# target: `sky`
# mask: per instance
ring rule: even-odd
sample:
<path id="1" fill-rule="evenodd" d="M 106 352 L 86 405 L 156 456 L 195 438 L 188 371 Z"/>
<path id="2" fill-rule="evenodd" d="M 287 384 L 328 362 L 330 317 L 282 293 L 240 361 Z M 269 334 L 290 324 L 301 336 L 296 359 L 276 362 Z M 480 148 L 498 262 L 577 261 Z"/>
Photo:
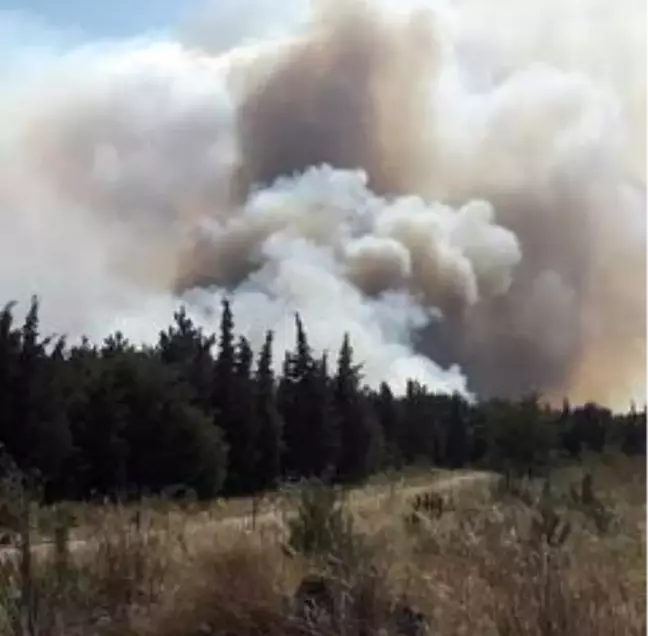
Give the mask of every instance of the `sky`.
<path id="1" fill-rule="evenodd" d="M 184 18 L 199 3 L 188 0 L 111 0 L 107 2 L 89 2 L 85 0 L 0 0 L 0 18 L 3 23 L 19 19 L 31 22 L 34 27 L 69 33 L 83 39 L 118 39 L 131 37 L 149 31 L 164 32 Z"/>
<path id="2" fill-rule="evenodd" d="M 161 41 L 170 40 L 198 46 L 214 54 L 262 37 L 280 36 L 297 23 L 301 23 L 307 15 L 308 0 L 113 0 L 103 3 L 95 3 L 84 0 L 0 0 L 0 74 L 8 68 L 15 74 L 17 68 L 29 67 L 30 62 L 37 66 L 50 55 L 55 56 L 85 44 L 96 45 L 104 42 L 127 41 Z"/>

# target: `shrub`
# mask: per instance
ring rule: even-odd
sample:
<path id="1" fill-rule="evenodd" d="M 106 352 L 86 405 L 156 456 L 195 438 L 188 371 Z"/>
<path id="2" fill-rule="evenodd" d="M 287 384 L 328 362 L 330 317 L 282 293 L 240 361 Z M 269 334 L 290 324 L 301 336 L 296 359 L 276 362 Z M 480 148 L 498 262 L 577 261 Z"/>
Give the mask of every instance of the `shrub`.
<path id="1" fill-rule="evenodd" d="M 310 557 L 323 557 L 328 560 L 345 560 L 354 553 L 359 546 L 359 537 L 354 529 L 353 517 L 345 511 L 340 490 L 318 481 L 312 481 L 300 490 L 296 514 L 288 523 L 289 535 L 288 545 L 295 551 Z"/>

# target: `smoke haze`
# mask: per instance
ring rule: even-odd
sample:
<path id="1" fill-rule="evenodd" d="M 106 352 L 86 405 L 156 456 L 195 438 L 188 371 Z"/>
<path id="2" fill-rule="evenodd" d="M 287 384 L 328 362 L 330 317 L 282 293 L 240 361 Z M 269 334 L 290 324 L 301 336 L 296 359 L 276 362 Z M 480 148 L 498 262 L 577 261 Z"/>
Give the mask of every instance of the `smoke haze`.
<path id="1" fill-rule="evenodd" d="M 4 90 L 0 100 L 0 297 L 9 300 L 40 294 L 45 329 L 99 338 L 118 328 L 136 340 L 152 340 L 182 302 L 199 324 L 215 329 L 223 294 L 232 297 L 238 327 L 258 345 L 266 328 L 276 329 L 277 361 L 293 341 L 292 311 L 301 312 L 314 348 L 335 350 L 348 331 L 369 384 L 387 380 L 399 391 L 410 376 L 441 390 L 512 397 L 535 389 L 550 398 L 595 399 L 619 407 L 646 396 L 645 7 L 642 0 L 521 3 L 471 0 L 388 2 L 335 1 L 274 3 L 249 0 L 209 4 L 200 22 L 184 25 L 175 38 L 96 43 L 18 56 L 2 70 Z"/>

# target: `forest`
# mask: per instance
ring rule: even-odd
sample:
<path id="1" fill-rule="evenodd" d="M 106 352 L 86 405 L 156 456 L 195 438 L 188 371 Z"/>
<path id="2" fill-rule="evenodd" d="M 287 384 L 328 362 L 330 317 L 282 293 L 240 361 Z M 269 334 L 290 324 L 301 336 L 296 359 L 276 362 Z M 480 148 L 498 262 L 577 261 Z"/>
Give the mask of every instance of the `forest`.
<path id="1" fill-rule="evenodd" d="M 76 500 L 127 500 L 154 494 L 179 496 L 191 493 L 199 498 L 262 493 L 289 481 L 315 477 L 343 484 L 356 483 L 379 471 L 417 465 L 457 468 L 471 466 L 508 472 L 541 474 L 554 463 L 613 448 L 629 455 L 646 453 L 646 411 L 633 408 L 620 415 L 594 403 L 572 407 L 566 399 L 561 408 L 551 408 L 534 394 L 515 401 L 494 399 L 471 402 L 458 395 L 439 395 L 413 380 L 403 396 L 395 396 L 385 382 L 375 390 L 363 385 L 362 361 L 354 358 L 353 343 L 345 336 L 335 358 L 315 355 L 308 341 L 307 327 L 296 314 L 296 339 L 293 350 L 285 354 L 280 375 L 273 372 L 273 332 L 267 332 L 261 351 L 254 351 L 246 338 L 237 334 L 231 304 L 225 299 L 216 333 L 210 335 L 195 325 L 182 308 L 154 345 L 134 345 L 117 331 L 98 345 L 85 340 L 71 347 L 64 337 L 41 335 L 38 298 L 34 298 L 23 322 L 17 323 L 13 302 L 0 311 L 0 448 L 3 470 L 19 470 L 38 482 L 45 501 Z"/>

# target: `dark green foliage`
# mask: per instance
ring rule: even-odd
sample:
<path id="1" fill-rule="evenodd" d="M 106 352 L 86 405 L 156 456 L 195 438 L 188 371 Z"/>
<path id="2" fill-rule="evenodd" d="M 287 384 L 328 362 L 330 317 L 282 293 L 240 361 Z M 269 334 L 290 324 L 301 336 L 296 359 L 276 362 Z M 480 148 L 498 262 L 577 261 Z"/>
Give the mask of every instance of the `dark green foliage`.
<path id="1" fill-rule="evenodd" d="M 581 436 L 575 424 L 569 419 L 568 421 L 564 423 L 564 428 L 561 429 L 561 439 L 563 447 L 570 457 L 574 458 L 580 456 L 582 449 L 582 441 Z"/>
<path id="2" fill-rule="evenodd" d="M 435 423 L 431 416 L 432 397 L 426 387 L 415 381 L 408 381 L 404 403 L 400 430 L 398 436 L 398 443 L 404 463 L 411 464 L 420 461 L 434 462 L 435 446 L 437 442 L 437 432 Z"/>
<path id="3" fill-rule="evenodd" d="M 279 404 L 284 420 L 284 438 L 285 442 L 284 471 L 287 476 L 306 477 L 321 477 L 337 467 L 340 449 L 339 431 L 333 415 L 331 389 L 327 371 L 326 358 L 316 360 L 312 352 L 300 317 L 296 315 L 296 344 L 294 353 L 287 353 L 284 365 L 284 373 L 279 386 Z"/>
<path id="4" fill-rule="evenodd" d="M 255 416 L 258 422 L 257 439 L 253 480 L 256 488 L 261 490 L 278 486 L 281 475 L 281 458 L 283 450 L 283 421 L 277 404 L 275 380 L 272 368 L 272 356 L 273 334 L 269 331 L 266 335 L 265 341 L 260 353 L 256 373 L 255 400 Z"/>
<path id="5" fill-rule="evenodd" d="M 399 466 L 401 463 L 401 454 L 399 442 L 399 433 L 401 429 L 401 419 L 397 402 L 389 386 L 386 382 L 382 382 L 379 389 L 378 393 L 374 395 L 372 400 L 377 418 L 381 428 L 383 441 L 383 461 L 388 466 Z"/>
<path id="6" fill-rule="evenodd" d="M 200 407 L 205 409 L 211 406 L 214 364 L 211 352 L 216 340 L 215 336 L 206 336 L 201 329 L 197 328 L 186 314 L 186 309 L 183 307 L 174 314 L 174 325 L 159 334 L 158 349 L 161 361 L 167 365 L 174 366 L 186 381 L 193 393 L 193 401 Z"/>
<path id="7" fill-rule="evenodd" d="M 535 395 L 515 403 L 494 400 L 486 406 L 490 431 L 490 460 L 493 466 L 517 477 L 525 473 L 540 473 L 549 463 L 551 449 L 554 445 L 553 434 L 549 416 L 540 406 Z"/>
<path id="8" fill-rule="evenodd" d="M 212 405 L 216 410 L 227 411 L 230 405 L 235 359 L 235 338 L 233 317 L 229 301 L 225 298 L 222 303 L 222 313 L 220 327 L 220 335 L 218 345 L 218 354 L 215 362 L 214 379 L 214 384 L 212 396 Z"/>
<path id="9" fill-rule="evenodd" d="M 75 410 L 75 429 L 81 460 L 78 479 L 85 489 L 96 493 L 160 491 L 170 486 L 183 483 L 191 487 L 201 496 L 210 496 L 216 492 L 222 482 L 226 460 L 220 430 L 213 426 L 212 420 L 193 403 L 191 389 L 178 375 L 174 368 L 160 364 L 156 355 L 134 350 L 124 343 L 117 350 L 112 343 L 102 351 L 105 357 L 100 372 L 89 383 L 86 389 L 86 399 L 77 404 Z"/>
<path id="10" fill-rule="evenodd" d="M 448 425 L 448 433 L 446 439 L 446 450 L 445 452 L 450 468 L 461 468 L 467 463 L 469 456 L 468 409 L 463 399 L 458 395 L 454 395 L 451 400 L 450 404 L 449 415 L 447 419 Z"/>
<path id="11" fill-rule="evenodd" d="M 62 352 L 65 341 L 56 342 L 53 347 L 50 339 L 41 339 L 39 332 L 38 301 L 33 298 L 22 327 L 15 327 L 13 323 L 13 305 L 7 305 L 0 315 L 0 441 L 8 452 L 24 470 L 37 470 L 46 483 L 53 481 L 71 451 L 71 440 L 66 410 L 60 394 Z"/>
<path id="12" fill-rule="evenodd" d="M 255 488 L 252 478 L 255 468 L 258 432 L 258 420 L 254 400 L 254 387 L 252 374 L 253 352 L 247 339 L 240 337 L 236 348 L 229 406 L 223 413 L 227 441 L 230 453 L 229 458 L 228 491 L 239 493 L 252 492 Z"/>
<path id="13" fill-rule="evenodd" d="M 282 479 L 330 476 L 342 482 L 360 481 L 379 469 L 418 463 L 456 468 L 471 464 L 495 468 L 513 477 L 546 471 L 557 454 L 576 458 L 584 451 L 599 452 L 613 446 L 629 455 L 646 454 L 646 410 L 617 415 L 592 403 L 574 408 L 565 402 L 562 409 L 550 410 L 534 397 L 518 401 L 493 400 L 471 405 L 460 396 L 437 395 L 416 381 L 408 381 L 405 396 L 395 396 L 385 382 L 375 392 L 361 385 L 361 364 L 355 360 L 350 337 L 344 338 L 332 371 L 326 354 L 313 353 L 303 323 L 297 315 L 295 349 L 286 353 L 280 378 L 273 374 L 273 333 L 268 332 L 257 357 L 248 340 L 236 333 L 231 305 L 224 299 L 218 337 L 206 334 L 192 322 L 185 309 L 178 310 L 154 347 L 134 346 L 118 331 L 96 346 L 85 340 L 75 346 L 40 334 L 38 300 L 33 299 L 22 322 L 15 320 L 13 303 L 0 310 L 0 440 L 3 455 L 14 461 L 19 471 L 37 477 L 46 500 L 103 497 L 123 498 L 158 492 L 190 492 L 208 498 L 217 492 L 250 494 L 278 487 Z M 588 494 L 583 489 L 580 506 L 601 530 L 609 524 L 607 510 L 595 501 L 585 504 Z"/>
<path id="14" fill-rule="evenodd" d="M 612 421 L 612 415 L 610 411 L 601 408 L 593 403 L 587 403 L 582 407 L 575 409 L 572 414 L 573 424 L 576 434 L 581 441 L 582 445 L 595 452 L 603 452 L 606 441 L 606 433 Z"/>
<path id="15" fill-rule="evenodd" d="M 632 456 L 646 453 L 646 410 L 645 407 L 641 414 L 637 413 L 634 406 L 629 413 L 621 419 L 622 432 L 621 449 L 626 454 Z"/>
<path id="16" fill-rule="evenodd" d="M 353 351 L 347 334 L 344 338 L 338 357 L 337 372 L 333 380 L 333 406 L 340 435 L 340 453 L 338 473 L 344 481 L 355 481 L 369 475 L 380 465 L 382 446 L 382 431 L 366 397 L 360 390 L 360 366 L 353 363 Z"/>

